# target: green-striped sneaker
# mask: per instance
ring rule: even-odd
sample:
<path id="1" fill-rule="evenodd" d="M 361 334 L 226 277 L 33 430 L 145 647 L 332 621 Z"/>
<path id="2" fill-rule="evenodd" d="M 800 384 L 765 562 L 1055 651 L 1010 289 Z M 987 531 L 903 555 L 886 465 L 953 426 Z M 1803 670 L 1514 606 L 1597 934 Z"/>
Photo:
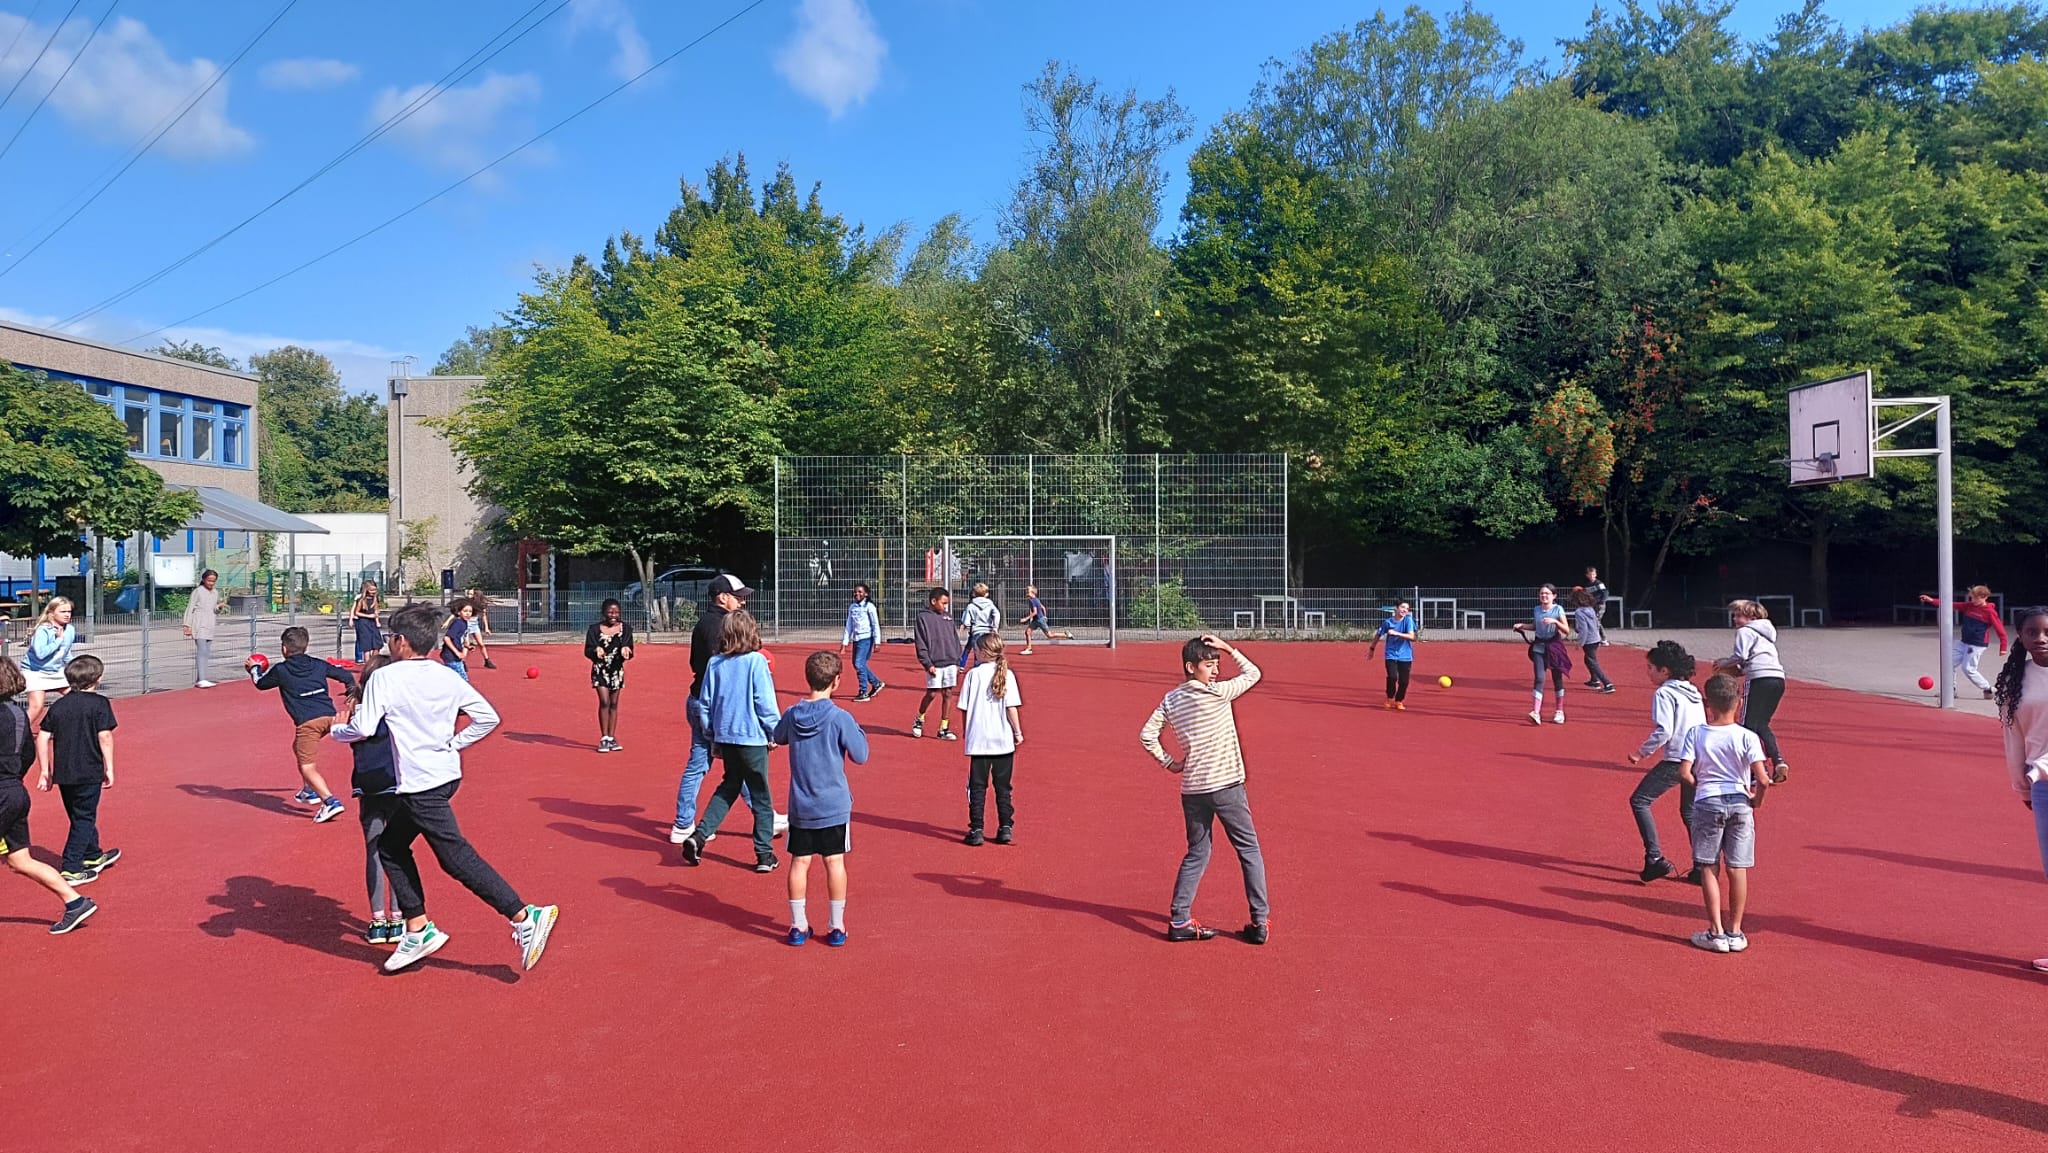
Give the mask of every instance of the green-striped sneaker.
<path id="1" fill-rule="evenodd" d="M 389 972 L 396 972 L 431 954 L 441 948 L 450 938 L 429 921 L 419 932 L 405 932 L 399 935 L 397 949 L 384 963 L 383 968 Z"/>
<path id="2" fill-rule="evenodd" d="M 537 963 L 545 949 L 550 935 L 558 916 L 558 907 L 528 905 L 525 910 L 527 915 L 524 920 L 512 922 L 512 934 L 522 953 L 522 967 L 526 970 L 532 969 Z"/>

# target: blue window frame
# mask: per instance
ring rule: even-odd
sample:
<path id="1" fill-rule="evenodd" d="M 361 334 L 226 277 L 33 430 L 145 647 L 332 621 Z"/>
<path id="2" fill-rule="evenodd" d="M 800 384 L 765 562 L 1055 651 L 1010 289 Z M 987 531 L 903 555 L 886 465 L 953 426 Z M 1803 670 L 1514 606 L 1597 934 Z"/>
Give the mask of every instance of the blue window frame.
<path id="1" fill-rule="evenodd" d="M 131 455 L 151 459 L 174 460 L 242 469 L 249 468 L 248 406 L 55 372 L 51 377 L 75 379 L 93 398 L 109 406 L 123 423 Z"/>

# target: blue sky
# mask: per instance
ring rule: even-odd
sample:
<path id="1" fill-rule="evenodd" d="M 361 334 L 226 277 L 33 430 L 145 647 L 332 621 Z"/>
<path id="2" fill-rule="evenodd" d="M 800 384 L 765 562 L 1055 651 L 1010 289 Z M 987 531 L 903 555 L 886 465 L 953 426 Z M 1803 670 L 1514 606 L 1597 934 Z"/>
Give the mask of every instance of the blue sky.
<path id="1" fill-rule="evenodd" d="M 986 240 L 1031 147 L 1020 116 L 1020 87 L 1050 59 L 1149 97 L 1172 87 L 1203 129 L 1246 100 L 1264 65 L 1370 13 L 1371 7 L 1311 0 L 1271 4 L 954 0 L 770 0 L 539 145 L 363 243 L 296 276 L 167 332 L 245 355 L 290 342 L 333 356 L 350 388 L 376 389 L 393 357 L 414 354 L 424 370 L 467 325 L 488 323 L 531 282 L 534 265 L 558 266 L 622 229 L 650 233 L 676 201 L 679 179 L 696 180 L 720 156 L 744 151 L 757 176 L 786 161 L 802 184 L 823 180 L 826 206 L 876 231 L 904 221 L 915 236 L 948 211 L 965 213 Z M 90 309 L 195 249 L 312 173 L 507 25 L 531 1 L 418 3 L 300 1 L 144 156 L 60 232 L 49 230 L 282 10 L 286 0 L 112 0 L 71 0 L 0 0 L 0 94 L 21 82 L 0 113 L 0 268 L 0 317 L 49 326 Z M 568 6 L 392 131 L 212 250 L 70 329 L 97 339 L 124 342 L 242 293 L 415 203 L 537 133 L 744 7 L 748 1 L 571 0 Z M 1581 32 L 1591 4 L 1482 4 L 1537 57 L 1558 58 L 1557 39 Z M 1913 7 L 1902 0 L 1830 6 L 1850 27 L 1895 22 Z M 1734 23 L 1744 35 L 1763 37 L 1792 0 L 1741 2 Z M 1185 184 L 1175 182 L 1165 212 L 1175 215 Z"/>

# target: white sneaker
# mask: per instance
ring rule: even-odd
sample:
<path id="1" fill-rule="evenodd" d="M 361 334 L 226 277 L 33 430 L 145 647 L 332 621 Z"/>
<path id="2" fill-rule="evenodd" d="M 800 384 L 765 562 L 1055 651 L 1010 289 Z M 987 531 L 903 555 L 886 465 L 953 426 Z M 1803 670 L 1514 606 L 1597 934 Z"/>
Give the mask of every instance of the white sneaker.
<path id="1" fill-rule="evenodd" d="M 429 921 L 418 933 L 405 932 L 399 937 L 396 950 L 382 965 L 387 972 L 396 972 L 424 958 L 441 948 L 449 938 Z"/>
<path id="2" fill-rule="evenodd" d="M 789 828 L 789 819 L 786 813 L 778 812 L 774 814 L 772 829 L 772 836 L 778 838 L 783 836 Z"/>
<path id="3" fill-rule="evenodd" d="M 1559 709 L 1554 714 L 1552 718 L 1552 723 L 1560 725 L 1566 723 L 1566 717 L 1563 710 Z"/>
<path id="4" fill-rule="evenodd" d="M 537 963 L 545 949 L 550 935 L 558 916 L 558 907 L 527 905 L 526 910 L 526 920 L 511 922 L 512 937 L 522 950 L 522 968 L 529 971 Z"/>
<path id="5" fill-rule="evenodd" d="M 1533 711 L 1527 715 L 1532 724 L 1540 726 L 1542 723 L 1540 712 Z"/>
<path id="6" fill-rule="evenodd" d="M 679 845 L 688 840 L 695 833 L 695 823 L 685 826 L 672 826 L 669 832 L 669 843 Z"/>
<path id="7" fill-rule="evenodd" d="M 1729 932 L 1723 935 L 1730 952 L 1740 952 L 1746 950 L 1748 943 L 1746 935 L 1740 932 Z"/>
<path id="8" fill-rule="evenodd" d="M 1703 950 L 1719 953 L 1727 953 L 1731 951 L 1730 944 L 1726 936 L 1706 929 L 1693 934 L 1690 939 L 1693 945 Z"/>
<path id="9" fill-rule="evenodd" d="M 216 687 L 216 683 L 209 680 L 200 680 L 195 683 L 195 688 L 206 689 Z"/>
<path id="10" fill-rule="evenodd" d="M 1032 655 L 1034 649 L 1027 647 L 1020 650 L 1020 655 Z"/>
<path id="11" fill-rule="evenodd" d="M 2048 973 L 2048 957 L 2035 958 L 2031 963 L 2031 967 L 2036 971 Z"/>

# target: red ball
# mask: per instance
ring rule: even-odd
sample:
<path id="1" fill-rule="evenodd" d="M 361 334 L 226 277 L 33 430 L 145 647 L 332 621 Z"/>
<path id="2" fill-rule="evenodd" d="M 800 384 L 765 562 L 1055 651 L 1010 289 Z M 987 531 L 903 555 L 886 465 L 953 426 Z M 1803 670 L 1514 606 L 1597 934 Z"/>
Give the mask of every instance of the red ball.
<path id="1" fill-rule="evenodd" d="M 536 666 L 530 666 L 525 673 L 527 679 L 537 679 L 540 675 L 540 669 Z"/>
<path id="2" fill-rule="evenodd" d="M 263 671 L 267 671 L 270 663 L 268 656 L 261 653 L 250 654 L 245 664 L 245 668 L 253 668 Z"/>
<path id="3" fill-rule="evenodd" d="M 1927 676 L 1923 676 L 1918 680 L 1919 687 L 1923 690 L 1929 690 L 1934 688 L 1936 683 L 1934 678 Z"/>

